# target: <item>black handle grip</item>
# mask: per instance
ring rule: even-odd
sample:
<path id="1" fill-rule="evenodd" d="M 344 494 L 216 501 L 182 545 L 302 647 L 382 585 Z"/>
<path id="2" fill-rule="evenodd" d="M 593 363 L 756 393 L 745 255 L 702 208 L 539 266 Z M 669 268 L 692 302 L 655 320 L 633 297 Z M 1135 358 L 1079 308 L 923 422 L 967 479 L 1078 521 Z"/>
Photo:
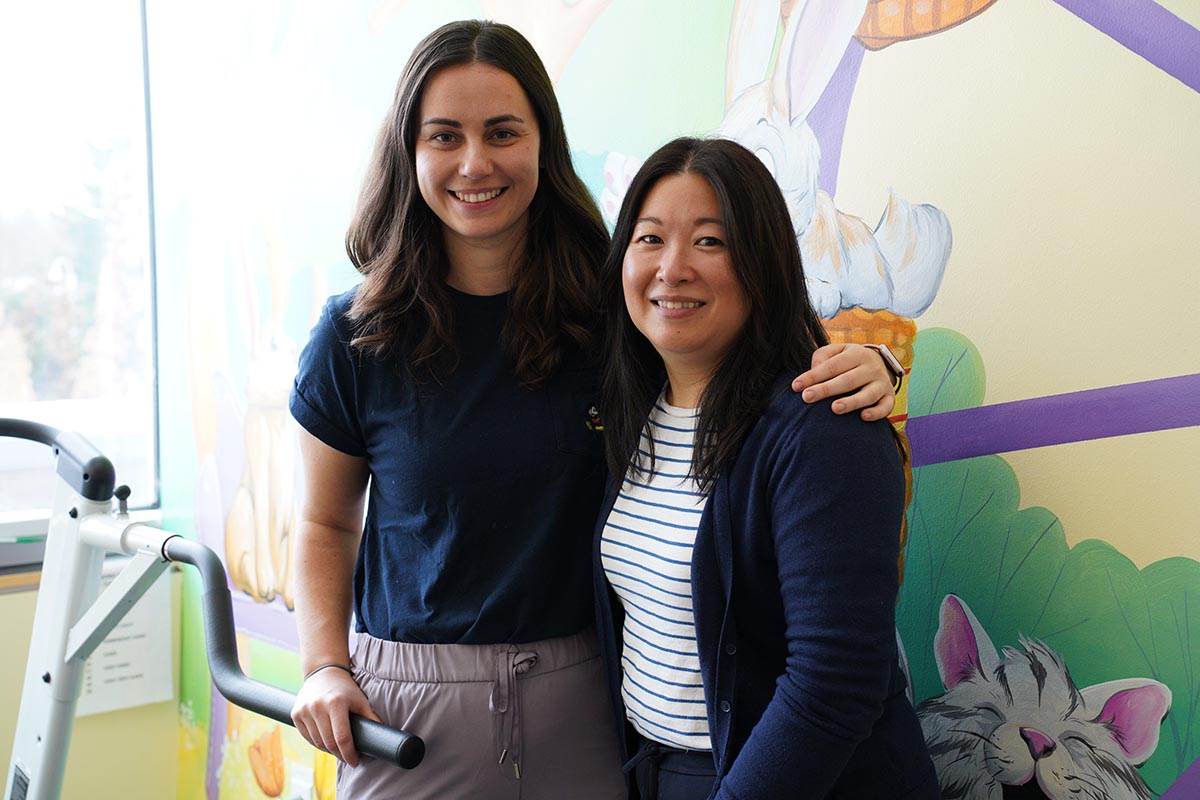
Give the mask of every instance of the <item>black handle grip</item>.
<path id="1" fill-rule="evenodd" d="M 42 443 L 51 447 L 57 457 L 57 473 L 75 491 L 83 497 L 98 502 L 103 502 L 111 498 L 115 481 L 115 471 L 111 462 L 89 442 L 78 434 L 60 431 L 50 426 L 26 420 L 10 418 L 0 418 L 0 437 L 18 438 Z"/>
<path id="2" fill-rule="evenodd" d="M 204 586 L 202 599 L 206 631 L 206 644 L 210 669 L 214 683 L 221 694 L 235 704 L 288 725 L 293 724 L 290 716 L 295 697 L 281 689 L 247 677 L 238 664 L 231 603 L 225 569 L 212 549 L 175 535 L 163 543 L 163 554 L 166 559 L 191 564 L 199 570 Z M 406 769 L 416 767 L 424 757 L 425 745 L 419 737 L 352 714 L 350 722 L 356 748 L 361 753 L 384 759 Z"/>

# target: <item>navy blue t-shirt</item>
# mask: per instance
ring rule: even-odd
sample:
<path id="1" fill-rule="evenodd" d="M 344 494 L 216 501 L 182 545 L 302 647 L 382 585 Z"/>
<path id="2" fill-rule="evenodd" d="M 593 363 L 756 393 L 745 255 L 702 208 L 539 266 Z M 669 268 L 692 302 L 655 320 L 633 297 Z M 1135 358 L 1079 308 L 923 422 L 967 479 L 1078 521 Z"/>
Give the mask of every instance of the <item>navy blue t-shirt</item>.
<path id="1" fill-rule="evenodd" d="M 353 289 L 328 301 L 302 354 L 289 408 L 298 422 L 320 441 L 348 455 L 366 458 L 371 474 L 368 509 L 354 576 L 354 601 L 358 630 L 383 639 L 406 642 L 483 644 L 532 641 L 573 634 L 592 624 L 590 540 L 604 485 L 601 440 L 589 417 L 598 395 L 598 370 L 583 355 L 572 356 L 549 382 L 533 392 L 519 385 L 499 340 L 507 314 L 508 295 L 480 297 L 451 290 L 460 363 L 441 385 L 406 378 L 397 365 L 351 349 L 352 331 L 345 317 L 355 295 Z"/>

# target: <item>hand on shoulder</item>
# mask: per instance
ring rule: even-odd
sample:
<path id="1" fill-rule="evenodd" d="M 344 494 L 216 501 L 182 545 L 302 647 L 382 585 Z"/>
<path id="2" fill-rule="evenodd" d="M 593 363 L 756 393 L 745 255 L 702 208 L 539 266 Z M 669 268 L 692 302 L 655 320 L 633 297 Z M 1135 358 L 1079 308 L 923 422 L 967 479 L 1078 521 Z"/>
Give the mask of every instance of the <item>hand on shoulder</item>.
<path id="1" fill-rule="evenodd" d="M 792 380 L 792 390 L 801 393 L 805 402 L 812 403 L 829 398 L 836 398 L 831 408 L 835 414 L 845 414 L 858 410 L 862 419 L 869 421 L 886 419 L 895 407 L 894 378 L 880 354 L 871 348 L 855 344 L 840 343 L 822 346 L 813 355 L 812 368 Z"/>

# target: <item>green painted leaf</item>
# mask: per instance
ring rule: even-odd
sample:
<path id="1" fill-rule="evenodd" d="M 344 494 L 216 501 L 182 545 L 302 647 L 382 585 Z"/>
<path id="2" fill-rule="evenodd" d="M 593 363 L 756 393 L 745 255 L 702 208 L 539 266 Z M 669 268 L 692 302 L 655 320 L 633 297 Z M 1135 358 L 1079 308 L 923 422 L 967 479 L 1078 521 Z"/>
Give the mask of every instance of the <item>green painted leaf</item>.
<path id="1" fill-rule="evenodd" d="M 984 365 L 978 350 L 966 337 L 950 329 L 932 328 L 919 331 L 914 344 L 914 362 L 909 378 L 908 401 L 908 415 L 912 417 L 976 407 L 982 404 L 986 385 Z"/>
<path id="2" fill-rule="evenodd" d="M 914 469 L 914 497 L 909 509 L 910 537 L 905 581 L 899 598 L 898 621 L 911 669 L 917 703 L 943 692 L 933 652 L 940 602 L 950 592 L 965 599 L 998 648 L 1017 645 L 1021 637 L 1039 639 L 1060 653 L 1078 687 L 1130 677 L 1154 678 L 1172 689 L 1172 708 L 1161 728 L 1159 747 L 1140 772 L 1154 791 L 1163 792 L 1200 754 L 1200 563 L 1186 558 L 1170 558 L 1141 569 L 1105 541 L 1085 540 L 1068 549 L 1061 524 L 1053 514 L 1042 508 L 1019 509 L 1019 488 L 1011 467 L 997 455 Z"/>
<path id="3" fill-rule="evenodd" d="M 1169 558 L 1140 569 L 1109 543 L 1088 539 L 1068 548 L 1061 523 L 1049 509 L 1020 507 L 1020 488 L 1012 468 L 998 455 L 920 467 L 913 471 L 914 496 L 908 510 L 909 534 L 905 576 L 898 607 L 898 623 L 908 658 L 917 702 L 943 693 L 933 651 L 941 601 L 949 592 L 963 597 L 998 648 L 1017 645 L 1022 637 L 1041 640 L 1060 653 L 1078 687 L 1125 678 L 1154 678 L 1172 691 L 1172 707 L 1161 727 L 1159 746 L 1140 772 L 1155 793 L 1162 793 L 1200 754 L 1200 562 L 1186 558 Z M 979 406 L 984 398 L 985 375 L 978 352 L 966 337 L 948 329 L 927 329 L 917 336 L 908 411 L 912 417 Z"/>

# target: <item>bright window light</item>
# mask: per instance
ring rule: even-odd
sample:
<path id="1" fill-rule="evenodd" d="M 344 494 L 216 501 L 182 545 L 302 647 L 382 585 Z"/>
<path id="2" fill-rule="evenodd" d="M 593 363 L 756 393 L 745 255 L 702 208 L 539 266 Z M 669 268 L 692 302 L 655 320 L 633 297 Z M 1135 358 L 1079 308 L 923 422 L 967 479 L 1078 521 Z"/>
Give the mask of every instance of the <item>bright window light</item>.
<path id="1" fill-rule="evenodd" d="M 135 0 L 101 3 L 71 0 L 60 3 L 0 3 L 0 104 L 0 283 L 0 416 L 29 419 L 84 435 L 116 464 L 118 481 L 133 487 L 132 507 L 158 504 L 152 282 L 152 232 L 141 4 Z M 50 504 L 54 484 L 48 447 L 0 438 L 0 524 L 11 541 L 14 520 L 35 519 Z"/>

